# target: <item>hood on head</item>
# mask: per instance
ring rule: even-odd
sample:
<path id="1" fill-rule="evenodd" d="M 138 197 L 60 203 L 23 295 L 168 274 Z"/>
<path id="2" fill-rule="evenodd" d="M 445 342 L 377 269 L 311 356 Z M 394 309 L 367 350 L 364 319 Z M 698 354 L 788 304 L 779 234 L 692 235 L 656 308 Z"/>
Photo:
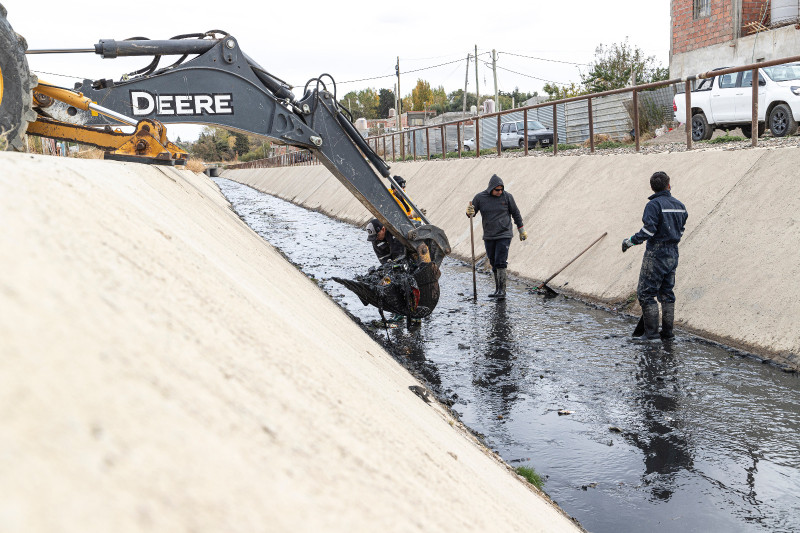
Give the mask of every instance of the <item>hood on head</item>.
<path id="1" fill-rule="evenodd" d="M 489 185 L 487 191 L 491 193 L 492 189 L 496 188 L 498 186 L 503 186 L 504 188 L 504 184 L 501 178 L 495 174 L 490 178 Z"/>

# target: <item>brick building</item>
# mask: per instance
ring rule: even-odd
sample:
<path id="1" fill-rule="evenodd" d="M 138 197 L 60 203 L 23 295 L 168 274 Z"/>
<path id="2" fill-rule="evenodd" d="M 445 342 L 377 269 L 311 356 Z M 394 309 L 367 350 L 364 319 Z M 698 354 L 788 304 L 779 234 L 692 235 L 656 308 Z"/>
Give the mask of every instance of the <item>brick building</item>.
<path id="1" fill-rule="evenodd" d="M 761 61 L 800 55 L 800 0 L 671 0 L 671 23 L 670 78 L 677 78 L 700 73 L 719 67 L 744 65 Z"/>

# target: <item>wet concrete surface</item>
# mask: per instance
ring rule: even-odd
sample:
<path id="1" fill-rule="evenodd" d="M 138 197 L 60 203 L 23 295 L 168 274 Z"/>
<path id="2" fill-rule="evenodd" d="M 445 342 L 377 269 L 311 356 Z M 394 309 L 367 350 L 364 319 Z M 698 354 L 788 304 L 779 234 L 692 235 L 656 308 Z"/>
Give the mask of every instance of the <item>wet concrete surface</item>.
<path id="1" fill-rule="evenodd" d="M 629 339 L 637 320 L 563 296 L 550 300 L 528 293 L 525 280 L 509 280 L 509 299 L 496 303 L 485 296 L 494 289 L 490 275 L 478 273 L 478 302 L 473 303 L 471 266 L 447 257 L 443 263 L 439 306 L 416 332 L 402 327 L 386 330 L 368 325 L 379 317 L 376 308 L 362 306 L 357 297 L 330 278 L 360 275 L 377 262 L 363 230 L 223 179 L 215 180 L 242 219 L 316 282 L 398 360 L 422 379 L 465 423 L 512 466 L 531 466 L 546 479 L 544 490 L 590 532 L 681 532 L 800 531 L 800 377 L 746 354 L 679 332 L 673 342 L 639 344 Z"/>

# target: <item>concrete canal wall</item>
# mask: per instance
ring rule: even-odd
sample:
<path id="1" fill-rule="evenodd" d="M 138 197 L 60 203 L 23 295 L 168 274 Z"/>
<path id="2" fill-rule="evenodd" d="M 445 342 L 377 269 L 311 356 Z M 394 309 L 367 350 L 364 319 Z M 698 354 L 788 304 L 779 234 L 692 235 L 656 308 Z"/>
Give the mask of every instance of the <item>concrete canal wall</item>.
<path id="1" fill-rule="evenodd" d="M 396 163 L 391 170 L 408 180 L 407 193 L 448 236 L 455 255 L 468 261 L 470 253 L 469 223 L 463 211 L 476 192 L 486 188 L 491 174 L 497 173 L 514 196 L 523 215 L 529 238 L 524 244 L 515 239 L 511 247 L 509 271 L 526 278 L 543 281 L 606 231 L 609 235 L 551 282 L 550 286 L 607 303 L 620 304 L 634 298 L 644 246 L 621 253 L 621 241 L 640 229 L 642 212 L 649 195 L 649 175 L 660 169 L 671 175 L 673 194 L 685 203 L 690 214 L 681 247 L 676 290 L 676 323 L 681 327 L 728 344 L 760 353 L 798 369 L 800 365 L 800 262 L 800 197 L 796 169 L 800 163 L 800 152 L 796 148 L 717 150 L 651 154 L 601 155 L 569 157 L 492 158 Z M 371 215 L 322 165 L 276 169 L 227 170 L 222 175 L 263 191 L 356 224 L 364 224 Z M 638 314 L 638 303 L 628 309 Z M 481 236 L 478 219 L 476 240 Z"/>
<path id="2" fill-rule="evenodd" d="M 419 384 L 312 283 L 242 222 L 209 178 L 186 171 L 134 164 L 0 153 L 0 411 L 0 529 L 9 532 L 194 531 L 198 532 L 311 531 L 578 531 L 572 522 L 472 438 L 437 403 L 427 404 L 408 388 Z"/>

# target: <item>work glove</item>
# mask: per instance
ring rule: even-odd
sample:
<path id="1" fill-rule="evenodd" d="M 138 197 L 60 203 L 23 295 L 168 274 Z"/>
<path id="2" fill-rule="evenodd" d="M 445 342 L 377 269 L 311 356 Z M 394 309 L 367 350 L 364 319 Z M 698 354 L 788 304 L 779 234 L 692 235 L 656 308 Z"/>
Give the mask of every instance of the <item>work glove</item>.
<path id="1" fill-rule="evenodd" d="M 527 233 L 521 226 L 519 229 L 518 227 L 519 237 L 520 241 L 525 241 L 527 238 Z"/>
<path id="2" fill-rule="evenodd" d="M 427 215 L 427 210 L 425 208 L 421 208 L 420 210 L 422 215 L 424 216 Z"/>
<path id="3" fill-rule="evenodd" d="M 469 204 L 466 211 L 466 215 L 469 217 L 473 217 L 474 216 L 476 212 L 474 206 L 470 204 L 470 206 Z"/>
<path id="4" fill-rule="evenodd" d="M 632 238 L 628 238 L 623 240 L 622 245 L 622 251 L 623 253 L 627 251 L 627 250 L 632 247 L 636 245 L 633 243 Z"/>

